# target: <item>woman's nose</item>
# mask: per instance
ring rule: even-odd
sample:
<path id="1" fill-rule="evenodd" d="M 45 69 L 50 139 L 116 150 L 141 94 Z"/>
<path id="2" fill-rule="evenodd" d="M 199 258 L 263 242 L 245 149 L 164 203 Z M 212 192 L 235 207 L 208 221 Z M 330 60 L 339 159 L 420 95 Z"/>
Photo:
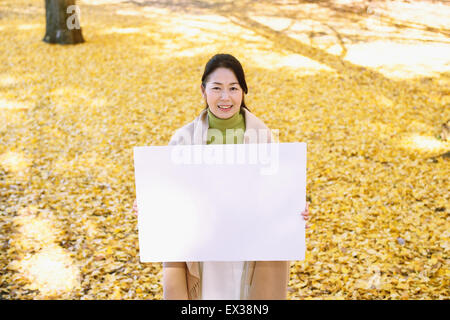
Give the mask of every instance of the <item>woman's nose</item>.
<path id="1" fill-rule="evenodd" d="M 228 98 L 229 95 L 227 91 L 225 90 L 223 90 L 221 94 L 222 99 L 227 98 Z"/>

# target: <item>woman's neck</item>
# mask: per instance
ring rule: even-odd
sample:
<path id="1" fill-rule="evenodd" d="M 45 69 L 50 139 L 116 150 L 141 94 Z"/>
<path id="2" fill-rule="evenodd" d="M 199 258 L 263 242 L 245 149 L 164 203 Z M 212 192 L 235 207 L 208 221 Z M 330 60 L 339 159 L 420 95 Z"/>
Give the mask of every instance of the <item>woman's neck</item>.
<path id="1" fill-rule="evenodd" d="M 218 129 L 220 130 L 233 129 L 239 125 L 242 121 L 243 120 L 243 116 L 240 111 L 235 113 L 233 116 L 227 119 L 222 119 L 217 117 L 213 114 L 209 108 L 206 110 L 208 111 L 208 115 L 209 127 L 212 128 Z"/>

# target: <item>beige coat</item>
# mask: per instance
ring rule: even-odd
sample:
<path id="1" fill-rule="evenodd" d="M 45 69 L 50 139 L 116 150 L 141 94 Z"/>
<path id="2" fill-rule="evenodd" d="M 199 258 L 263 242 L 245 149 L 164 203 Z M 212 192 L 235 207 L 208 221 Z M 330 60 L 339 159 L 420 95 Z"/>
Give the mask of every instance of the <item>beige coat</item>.
<path id="1" fill-rule="evenodd" d="M 243 280 L 241 290 L 241 295 L 247 297 L 251 300 L 256 299 L 272 299 L 277 300 L 286 299 L 289 277 L 290 265 L 290 261 L 249 261 L 244 264 Z M 207 137 L 207 133 L 209 126 L 207 112 L 206 108 L 194 120 L 176 131 L 168 145 L 187 144 L 206 144 Z M 263 122 L 250 112 L 244 108 L 244 116 L 246 128 L 244 135 L 244 143 L 269 143 L 275 140 L 270 130 Z M 186 262 L 185 264 L 188 299 L 195 300 L 201 299 L 201 271 L 199 262 Z"/>

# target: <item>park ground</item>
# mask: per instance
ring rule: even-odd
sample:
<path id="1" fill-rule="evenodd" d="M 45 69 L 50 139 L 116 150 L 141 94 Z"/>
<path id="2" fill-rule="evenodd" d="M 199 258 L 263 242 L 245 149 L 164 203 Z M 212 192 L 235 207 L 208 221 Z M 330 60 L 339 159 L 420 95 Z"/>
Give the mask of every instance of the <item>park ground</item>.
<path id="1" fill-rule="evenodd" d="M 442 1 L 222 1 L 202 0 L 170 1 L 79 1 L 80 20 L 85 43 L 73 46 L 50 45 L 42 41 L 46 29 L 44 0 L 6 0 L 0 2 L 0 299 L 162 299 L 161 263 L 140 263 L 136 217 L 131 211 L 135 196 L 133 146 L 166 145 L 175 130 L 193 119 L 204 108 L 199 86 L 205 62 L 217 52 L 232 53 L 243 63 L 250 91 L 245 100 L 251 111 L 273 129 L 280 129 L 280 142 L 304 142 L 308 143 L 307 186 L 312 226 L 306 233 L 306 260 L 291 263 L 288 299 L 449 299 L 449 289 L 449 175 L 449 142 L 442 136 L 442 124 L 450 119 L 450 6 Z"/>

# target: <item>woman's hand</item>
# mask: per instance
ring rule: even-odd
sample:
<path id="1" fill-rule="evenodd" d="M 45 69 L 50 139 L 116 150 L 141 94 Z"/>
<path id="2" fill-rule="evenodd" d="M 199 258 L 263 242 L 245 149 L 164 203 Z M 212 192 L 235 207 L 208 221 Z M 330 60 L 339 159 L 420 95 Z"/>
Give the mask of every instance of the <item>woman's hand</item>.
<path id="1" fill-rule="evenodd" d="M 305 211 L 304 211 L 300 214 L 302 215 L 304 220 L 307 221 L 309 218 L 309 202 L 307 202 L 306 205 Z M 305 226 L 306 230 L 307 229 L 310 227 L 307 223 Z"/>
<path id="2" fill-rule="evenodd" d="M 137 200 L 135 199 L 133 206 L 133 211 L 136 215 L 137 216 L 138 215 Z"/>

